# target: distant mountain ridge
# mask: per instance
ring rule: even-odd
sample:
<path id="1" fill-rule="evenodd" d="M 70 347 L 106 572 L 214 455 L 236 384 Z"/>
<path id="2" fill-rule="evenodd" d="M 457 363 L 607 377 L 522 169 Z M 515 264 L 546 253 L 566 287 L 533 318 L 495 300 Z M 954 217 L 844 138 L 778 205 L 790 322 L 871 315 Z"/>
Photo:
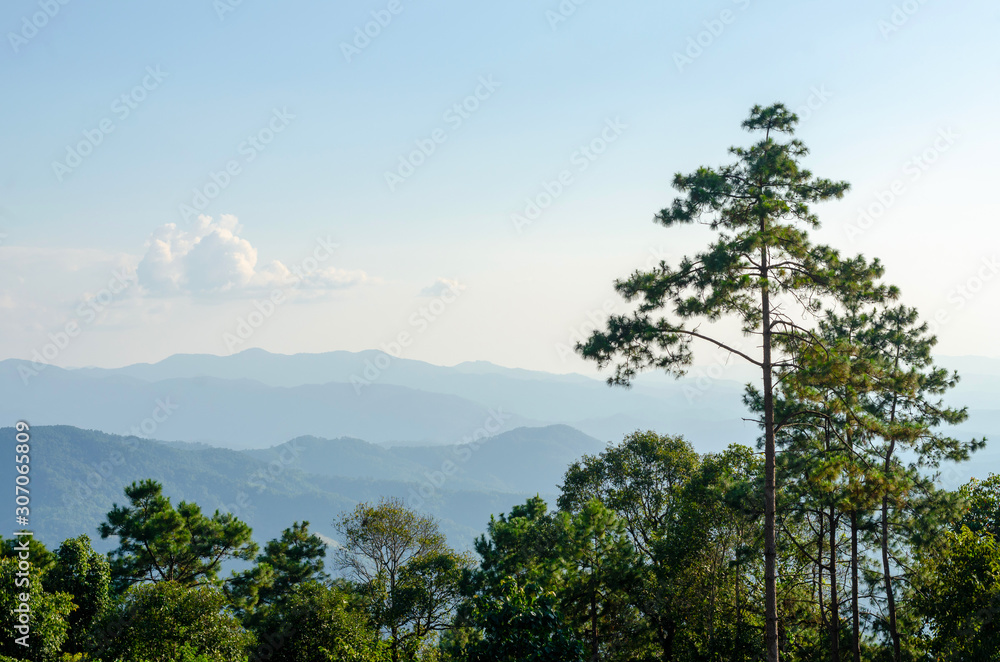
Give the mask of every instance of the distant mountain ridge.
<path id="1" fill-rule="evenodd" d="M 124 503 L 123 486 L 146 477 L 160 481 L 173 502 L 194 501 L 209 513 L 219 510 L 232 512 L 252 526 L 258 543 L 274 537 L 295 520 L 309 520 L 317 532 L 336 540 L 332 519 L 361 501 L 372 501 L 384 496 L 395 496 L 441 520 L 443 529 L 455 545 L 466 547 L 483 530 L 491 515 L 505 511 L 537 493 L 552 499 L 568 465 L 586 453 L 600 452 L 603 444 L 569 427 L 521 428 L 493 437 L 465 450 L 451 446 L 423 448 L 388 449 L 357 439 L 322 439 L 304 436 L 265 450 L 242 451 L 173 444 L 64 426 L 33 426 L 31 432 L 32 531 L 49 545 L 84 532 L 96 539 L 96 528 L 114 503 Z M 0 428 L 0 443 L 13 444 L 14 428 Z M 444 458 L 450 458 L 454 467 L 444 469 Z M 7 478 L 14 481 L 11 462 Z M 12 512 L 6 524 L 13 528 Z"/>
<path id="2" fill-rule="evenodd" d="M 283 355 L 252 348 L 230 356 L 175 355 L 154 364 L 138 364 L 115 369 L 85 368 L 67 370 L 51 367 L 32 379 L 26 395 L 16 371 L 26 362 L 0 361 L 0 415 L 30 407 L 44 424 L 70 424 L 124 434 L 149 414 L 138 404 L 102 415 L 100 400 L 119 401 L 132 402 L 130 392 L 143 393 L 141 400 L 170 393 L 187 402 L 208 397 L 228 422 L 218 425 L 204 408 L 183 409 L 156 430 L 159 438 L 216 443 L 238 448 L 269 446 L 294 436 L 313 435 L 328 438 L 351 436 L 378 443 L 448 444 L 475 430 L 491 411 L 500 410 L 511 416 L 507 429 L 523 425 L 567 424 L 605 441 L 617 439 L 636 429 L 657 429 L 687 436 L 704 450 L 718 450 L 735 441 L 753 442 L 757 431 L 742 420 L 741 384 L 718 378 L 678 382 L 650 375 L 630 390 L 609 387 L 604 381 L 576 374 L 555 375 L 542 372 L 506 368 L 483 362 L 470 362 L 448 367 L 388 355 L 379 351 Z M 345 406 L 321 422 L 319 411 L 297 412 L 290 428 L 279 428 L 261 419 L 260 402 L 284 402 L 281 389 L 303 389 L 298 393 L 309 394 L 320 388 L 336 394 Z M 382 408 L 386 421 L 373 415 L 361 420 L 357 408 L 369 400 L 371 412 L 391 402 L 394 409 Z M 229 415 L 242 407 L 247 409 L 245 431 L 238 439 L 231 432 L 242 427 L 238 422 L 229 423 Z M 454 426 L 430 423 L 434 412 L 457 419 Z M 52 398 L 71 397 L 85 404 L 74 410 Z M 267 399 L 244 394 L 276 388 Z M 422 399 L 431 404 L 404 406 Z M 262 386 L 240 384 L 246 379 Z M 463 418 L 462 411 L 477 412 Z"/>
<path id="3" fill-rule="evenodd" d="M 735 378 L 747 374 L 740 365 L 691 368 L 689 376 L 677 381 L 658 373 L 644 373 L 631 389 L 611 388 L 601 380 L 577 374 L 557 374 L 503 367 L 479 360 L 446 367 L 375 351 L 283 355 L 252 348 L 229 356 L 175 355 L 154 364 L 137 364 L 117 369 L 47 367 L 25 385 L 18 373 L 32 364 L 15 360 L 0 361 L 0 415 L 9 421 L 24 417 L 38 424 L 60 424 L 188 442 L 203 442 L 233 448 L 266 448 L 298 436 L 361 438 L 376 444 L 425 446 L 456 443 L 474 435 L 494 418 L 504 418 L 503 431 L 522 426 L 569 425 L 603 442 L 616 441 L 638 428 L 686 436 L 700 452 L 717 452 L 732 443 L 755 444 L 760 431 L 742 406 L 743 384 Z M 946 401 L 970 408 L 970 419 L 953 431 L 964 436 L 1000 437 L 1000 360 L 977 357 L 936 357 L 940 366 L 959 370 L 964 379 Z M 989 447 L 976 458 L 1000 466 L 1000 454 Z M 165 418 L 158 401 L 177 405 Z"/>
<path id="4" fill-rule="evenodd" d="M 36 425 L 66 424 L 118 434 L 130 434 L 182 441 L 200 441 L 236 449 L 270 446 L 292 437 L 309 434 L 326 437 L 355 436 L 378 442 L 406 441 L 433 444 L 457 443 L 493 419 L 501 418 L 503 429 L 539 423 L 514 413 L 476 403 L 455 395 L 430 392 L 388 384 L 371 384 L 358 392 L 348 383 L 275 387 L 247 379 L 225 379 L 203 376 L 148 381 L 113 372 L 98 374 L 49 366 L 25 385 L 18 374 L 18 362 L 0 361 L 0 421 L 26 419 Z"/>

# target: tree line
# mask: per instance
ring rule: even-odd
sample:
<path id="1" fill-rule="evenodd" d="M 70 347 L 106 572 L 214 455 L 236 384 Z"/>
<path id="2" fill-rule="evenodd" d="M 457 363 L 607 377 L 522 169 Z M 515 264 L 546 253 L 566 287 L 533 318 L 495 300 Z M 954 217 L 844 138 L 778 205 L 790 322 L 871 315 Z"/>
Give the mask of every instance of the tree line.
<path id="1" fill-rule="evenodd" d="M 30 541 L 32 626 L 28 649 L 17 645 L 10 626 L 0 635 L 0 660 L 138 662 L 320 662 L 523 662 L 755 660 L 766 659 L 765 576 L 762 484 L 764 463 L 751 448 L 734 444 L 721 453 L 699 455 L 685 439 L 649 431 L 630 434 L 620 443 L 570 465 L 554 508 L 537 496 L 490 520 L 470 554 L 451 550 L 433 519 L 392 498 L 361 504 L 335 519 L 341 543 L 333 549 L 304 522 L 295 523 L 261 548 L 252 541 L 250 528 L 228 513 L 204 514 L 195 503 L 172 504 L 157 482 L 146 480 L 124 488 L 128 503 L 110 511 L 99 533 L 117 537 L 118 547 L 106 555 L 95 552 L 87 535 L 64 541 L 54 552 Z M 800 461 L 779 463 L 781 484 L 790 486 L 778 504 L 777 606 L 781 654 L 792 660 L 944 660 L 991 660 L 1000 658 L 1000 475 L 970 482 L 955 492 L 936 489 L 931 479 L 895 480 L 913 494 L 905 503 L 891 498 L 888 520 L 881 520 L 882 502 L 856 486 L 842 455 L 816 453 L 809 469 Z M 16 540 L 0 545 L 0 609 L 11 615 L 15 606 Z M 221 566 L 238 559 L 248 567 L 221 577 Z"/>

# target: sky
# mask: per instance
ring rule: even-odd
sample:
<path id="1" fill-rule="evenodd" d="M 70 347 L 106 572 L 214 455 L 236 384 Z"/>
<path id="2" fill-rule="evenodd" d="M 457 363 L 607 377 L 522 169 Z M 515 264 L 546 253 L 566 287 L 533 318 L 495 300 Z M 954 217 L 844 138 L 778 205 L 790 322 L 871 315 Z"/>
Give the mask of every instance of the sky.
<path id="1" fill-rule="evenodd" d="M 848 253 L 880 257 L 890 281 L 934 324 L 940 354 L 1000 357 L 994 331 L 1000 323 L 1000 254 L 995 179 L 1000 132 L 997 125 L 1000 5 L 977 0 L 955 4 L 932 0 L 822 2 L 590 0 L 471 3 L 452 0 L 380 0 L 344 3 L 194 0 L 154 3 L 8 0 L 0 11 L 3 128 L 0 141 L 0 358 L 36 359 L 62 366 L 118 366 L 185 353 L 228 354 L 254 346 L 281 353 L 381 348 L 444 366 L 474 360 L 554 372 L 594 372 L 570 347 L 609 314 L 625 310 L 612 282 L 636 269 L 696 252 L 708 238 L 692 228 L 662 228 L 651 219 L 674 198 L 672 175 L 728 162 L 727 147 L 751 143 L 739 126 L 752 105 L 783 102 L 801 116 L 797 134 L 811 150 L 804 164 L 817 175 L 852 183 L 845 198 L 816 207 L 823 226 L 813 237 Z M 698 351 L 701 364 L 717 360 L 712 351 Z"/>

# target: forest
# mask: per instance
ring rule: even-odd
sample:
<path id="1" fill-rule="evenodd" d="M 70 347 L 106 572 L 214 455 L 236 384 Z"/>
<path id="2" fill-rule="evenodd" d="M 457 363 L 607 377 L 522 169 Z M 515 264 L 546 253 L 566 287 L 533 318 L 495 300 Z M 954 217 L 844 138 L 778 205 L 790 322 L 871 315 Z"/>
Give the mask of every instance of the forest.
<path id="1" fill-rule="evenodd" d="M 721 453 L 698 453 L 696 443 L 666 431 L 638 430 L 567 466 L 555 504 L 536 497 L 490 519 L 470 551 L 453 550 L 434 519 L 388 496 L 330 515 L 339 536 L 332 547 L 290 512 L 288 529 L 261 547 L 253 541 L 251 527 L 230 512 L 205 513 L 195 502 L 174 502 L 156 480 L 134 481 L 95 532 L 118 546 L 107 555 L 96 553 L 86 531 L 50 550 L 32 539 L 4 539 L 0 573 L 2 609 L 16 620 L 21 603 L 30 607 L 30 635 L 22 646 L 10 626 L 0 636 L 0 653 L 8 660 L 129 662 L 263 660 L 518 662 L 754 660 L 908 661 L 1000 659 L 1000 475 L 987 475 L 952 491 L 940 486 L 941 471 L 973 456 L 987 440 L 955 438 L 947 430 L 968 416 L 947 397 L 960 378 L 933 363 L 934 337 L 916 309 L 905 306 L 878 259 L 845 255 L 808 237 L 820 224 L 810 205 L 842 197 L 849 184 L 817 177 L 799 164 L 809 151 L 794 135 L 796 114 L 779 104 L 752 108 L 743 128 L 759 136 L 757 143 L 729 150 L 734 162 L 674 177 L 678 197 L 654 217 L 665 228 L 694 225 L 709 238 L 704 250 L 671 266 L 665 261 L 615 282 L 615 289 L 632 307 L 577 344 L 579 354 L 612 371 L 608 384 L 627 387 L 642 370 L 679 375 L 692 363 L 694 343 L 717 347 L 759 369 L 760 382 L 747 385 L 742 401 L 759 430 L 756 448 L 734 443 Z M 733 321 L 744 338 L 717 330 L 722 320 Z"/>

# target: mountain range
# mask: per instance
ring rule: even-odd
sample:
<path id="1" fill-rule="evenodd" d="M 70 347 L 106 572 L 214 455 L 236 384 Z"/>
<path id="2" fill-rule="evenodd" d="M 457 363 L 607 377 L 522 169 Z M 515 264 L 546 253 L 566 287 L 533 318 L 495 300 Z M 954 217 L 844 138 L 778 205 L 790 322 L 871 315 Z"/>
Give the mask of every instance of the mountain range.
<path id="1" fill-rule="evenodd" d="M 252 525 L 261 543 L 297 520 L 309 519 L 319 533 L 333 540 L 332 516 L 360 502 L 394 495 L 438 518 L 453 544 L 467 547 L 491 517 L 537 493 L 552 500 L 568 464 L 586 454 L 593 454 L 638 428 L 685 436 L 699 452 L 716 452 L 734 442 L 754 446 L 759 431 L 742 407 L 742 372 L 731 368 L 697 369 L 678 381 L 662 375 L 643 375 L 631 389 L 611 388 L 599 379 L 576 374 L 551 374 L 474 362 L 444 367 L 373 351 L 283 355 L 253 349 L 229 356 L 175 355 L 157 363 L 113 368 L 62 368 L 18 360 L 0 361 L 0 422 L 28 421 L 32 426 L 33 521 L 40 538 L 51 543 L 82 532 L 91 534 L 114 502 L 123 502 L 122 488 L 134 480 L 157 478 L 174 501 L 195 500 L 206 510 L 231 510 Z M 946 397 L 949 404 L 969 407 L 969 420 L 949 432 L 958 436 L 996 438 L 1000 432 L 1000 360 L 977 357 L 939 357 L 936 362 L 963 375 L 960 385 Z M 944 468 L 940 482 L 949 488 L 1000 469 L 1000 446 L 991 443 L 968 464 Z M 3 428 L 0 439 L 9 440 L 13 428 Z"/>

